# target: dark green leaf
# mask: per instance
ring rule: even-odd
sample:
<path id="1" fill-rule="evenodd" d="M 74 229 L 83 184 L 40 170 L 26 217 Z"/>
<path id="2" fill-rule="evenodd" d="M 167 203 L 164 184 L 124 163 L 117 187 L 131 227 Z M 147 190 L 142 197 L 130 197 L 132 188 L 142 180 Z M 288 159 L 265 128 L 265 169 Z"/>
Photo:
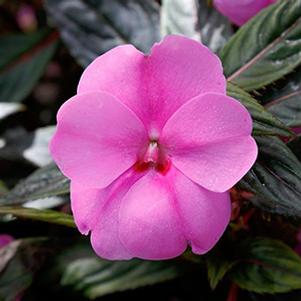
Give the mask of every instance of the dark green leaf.
<path id="1" fill-rule="evenodd" d="M 292 73 L 273 85 L 269 86 L 266 90 L 262 91 L 263 95 L 261 99 L 265 104 L 266 109 L 268 110 L 280 119 L 284 123 L 288 126 L 293 127 L 301 127 L 301 68 L 299 68 Z"/>
<path id="2" fill-rule="evenodd" d="M 24 106 L 22 104 L 16 103 L 12 103 L 0 102 L 0 120 L 5 118 L 10 115 L 20 111 L 24 109 Z"/>
<path id="3" fill-rule="evenodd" d="M 5 36 L 0 38 L 0 102 L 17 102 L 21 101 L 29 94 L 36 83 L 41 76 L 47 64 L 53 55 L 57 44 L 57 34 L 46 31 L 40 31 L 32 34 L 24 34 Z"/>
<path id="4" fill-rule="evenodd" d="M 207 0 L 187 0 L 183 6 L 183 0 L 163 0 L 161 14 L 161 30 L 163 35 L 172 34 L 181 34 L 193 38 L 202 42 L 214 51 L 216 51 L 220 49 L 230 37 L 233 33 L 233 29 L 228 19 L 221 15 L 211 6 L 209 6 Z"/>
<path id="5" fill-rule="evenodd" d="M 239 30 L 226 45 L 221 52 L 221 57 L 226 75 L 232 82 L 249 91 L 263 87 L 275 81 L 289 73 L 301 63 L 301 0 L 282 0 L 264 10 Z"/>
<path id="6" fill-rule="evenodd" d="M 221 256 L 217 256 L 213 253 L 206 256 L 206 260 L 208 277 L 210 285 L 212 289 L 215 289 L 217 285 L 224 277 L 227 272 L 231 270 L 231 269 L 236 263 L 236 261 L 232 261 L 225 258 Z"/>
<path id="7" fill-rule="evenodd" d="M 5 246 L 1 246 L 0 251 L 0 259 L 1 257 L 0 266 L 0 273 L 3 272 L 3 271 L 8 263 L 15 255 L 21 243 L 21 240 L 17 240 L 10 243 L 5 247 L 7 248 L 1 248 Z"/>
<path id="8" fill-rule="evenodd" d="M 228 82 L 227 90 L 227 94 L 232 97 L 238 100 L 247 108 L 251 115 L 253 120 L 253 135 L 272 135 L 291 136 L 292 134 L 289 128 L 276 118 L 270 113 L 264 109 L 264 107 L 259 104 L 251 95 L 240 88 Z"/>
<path id="9" fill-rule="evenodd" d="M 299 160 L 300 162 L 301 160 L 301 136 L 300 134 L 293 139 L 293 140 L 288 143 L 289 148 L 290 148 Z"/>
<path id="10" fill-rule="evenodd" d="M 87 297 L 92 299 L 116 292 L 151 285 L 173 279 L 187 272 L 187 268 L 181 267 L 180 262 L 170 261 L 144 261 L 140 260 L 120 261 L 106 261 L 99 258 L 92 251 L 90 245 L 82 244 L 64 251 L 53 265 L 55 269 L 60 269 L 61 277 L 61 284 L 82 292 Z"/>
<path id="11" fill-rule="evenodd" d="M 151 0 L 130 0 L 126 1 L 120 0 L 72 0 L 68 1 L 54 0 L 46 0 L 46 8 L 48 12 L 61 32 L 62 37 L 74 57 L 84 66 L 88 65 L 94 58 L 118 45 L 126 43 L 133 44 L 143 51 L 147 52 L 155 41 L 159 40 L 159 7 L 155 1 Z"/>
<path id="12" fill-rule="evenodd" d="M 237 258 L 235 253 L 236 247 L 233 240 L 227 235 L 224 235 L 222 239 L 217 243 L 213 249 L 202 257 L 205 261 L 207 268 L 207 274 L 210 286 L 214 290 L 218 284 L 232 268 L 237 262 Z"/>
<path id="13" fill-rule="evenodd" d="M 251 199 L 254 204 L 265 210 L 286 215 L 301 216 L 301 163 L 287 146 L 279 139 L 275 137 L 255 137 L 259 148 L 259 155 L 256 163 L 240 183 L 243 188 L 255 193 L 255 196 Z"/>
<path id="14" fill-rule="evenodd" d="M 65 194 L 69 192 L 69 181 L 58 169 L 53 163 L 39 169 L 29 176 L 29 177 L 22 181 L 0 200 L 0 205 L 11 205 L 22 204 L 29 201 L 55 196 L 61 195 Z"/>
<path id="15" fill-rule="evenodd" d="M 297 301 L 301 300 L 301 290 L 294 291 L 289 293 L 275 294 L 257 294 L 252 292 L 240 290 L 239 299 L 237 300 L 250 301 Z"/>
<path id="16" fill-rule="evenodd" d="M 94 258 L 84 258 L 73 262 L 68 266 L 63 276 L 62 281 L 62 285 L 75 285 L 77 290 L 84 290 L 84 295 L 92 299 L 115 292 L 151 285 L 173 279 L 181 274 L 176 265 L 168 262 L 155 262 L 135 260 L 120 262 L 109 262 Z"/>
<path id="17" fill-rule="evenodd" d="M 196 3 L 194 0 L 190 0 L 186 1 L 186 5 L 181 5 L 183 4 L 182 0 L 162 0 L 161 19 L 161 31 L 163 36 L 170 34 L 181 34 L 194 39 L 200 40 L 200 35 L 196 28 L 198 20 L 197 13 Z"/>
<path id="18" fill-rule="evenodd" d="M 294 289 L 301 289 L 301 258 L 289 247 L 280 241 L 266 238 L 257 238 L 244 241 L 240 247 L 238 253 L 240 257 L 240 261 L 234 266 L 229 275 L 232 281 L 244 289 L 259 293 L 273 293 L 288 292 Z"/>
<path id="19" fill-rule="evenodd" d="M 32 239 L 26 239 L 16 240 L 5 246 L 0 249 L 0 259 L 1 263 L 0 272 L 0 300 L 9 301 L 14 301 L 20 298 L 25 289 L 29 287 L 32 282 L 34 272 L 40 266 L 41 262 L 37 260 L 38 256 L 41 258 L 41 254 L 48 250 L 45 248 L 41 248 L 47 241 L 43 238 L 34 238 Z"/>
<path id="20" fill-rule="evenodd" d="M 52 162 L 52 161 L 49 150 L 49 146 L 50 140 L 52 137 L 55 131 L 55 126 L 45 126 L 47 127 L 42 127 L 37 129 L 32 133 L 33 137 L 32 144 L 27 148 L 23 151 L 23 157 L 27 160 L 40 167 L 45 166 L 50 163 Z"/>
<path id="21" fill-rule="evenodd" d="M 61 195 L 59 196 L 55 196 L 39 199 L 31 201 L 29 201 L 23 204 L 22 207 L 28 208 L 39 209 L 51 209 L 57 207 L 58 207 L 64 204 L 68 204 L 70 202 L 70 198 L 69 195 Z"/>
<path id="22" fill-rule="evenodd" d="M 27 288 L 31 285 L 32 281 L 32 273 L 21 264 L 20 260 L 13 260 L 7 267 L 4 273 L 0 274 L 0 301 L 13 301 L 18 299 Z"/>
<path id="23" fill-rule="evenodd" d="M 50 140 L 53 135 L 55 130 L 55 126 L 48 126 L 39 128 L 32 132 L 28 132 L 22 128 L 11 128 L 3 134 L 4 147 L 0 147 L 0 158 L 7 160 L 26 160 L 30 162 L 39 167 L 44 166 L 48 164 L 52 161 L 49 151 L 49 144 Z M 1 109 L 1 102 L 0 107 Z"/>
<path id="24" fill-rule="evenodd" d="M 197 7 L 198 19 L 197 29 L 199 30 L 202 43 L 206 45 L 215 52 L 221 49 L 224 45 L 230 38 L 233 34 L 233 29 L 231 24 L 227 18 L 221 15 L 218 11 L 214 9 L 212 5 L 209 5 L 208 0 L 196 0 Z"/>
<path id="25" fill-rule="evenodd" d="M 71 215 L 56 211 L 52 210 L 43 210 L 30 208 L 18 207 L 13 207 L 1 206 L 0 209 L 0 214 L 10 214 L 17 217 L 22 218 L 35 220 L 50 223 L 62 225 L 69 227 L 75 227 L 75 225 L 73 219 Z"/>
<path id="26" fill-rule="evenodd" d="M 3 181 L 0 180 L 0 196 L 2 196 L 8 192 L 8 189 L 6 185 Z"/>

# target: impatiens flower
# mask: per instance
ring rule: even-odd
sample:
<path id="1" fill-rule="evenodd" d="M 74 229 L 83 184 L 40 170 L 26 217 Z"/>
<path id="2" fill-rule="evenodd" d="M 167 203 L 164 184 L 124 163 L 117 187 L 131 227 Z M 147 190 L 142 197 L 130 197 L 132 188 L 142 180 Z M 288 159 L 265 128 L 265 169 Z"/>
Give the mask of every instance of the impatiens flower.
<path id="1" fill-rule="evenodd" d="M 119 46 L 99 57 L 86 68 L 79 83 L 77 95 L 63 104 L 57 115 L 58 126 L 50 147 L 54 159 L 64 174 L 71 179 L 71 203 L 75 221 L 81 233 L 86 234 L 91 233 L 91 243 L 97 254 L 105 259 L 129 259 L 135 257 L 147 259 L 165 259 L 178 256 L 190 245 L 194 253 L 203 254 L 213 247 L 224 231 L 229 221 L 231 210 L 231 204 L 228 190 L 244 176 L 256 159 L 257 147 L 251 135 L 252 123 L 249 113 L 238 101 L 226 96 L 226 83 L 220 61 L 208 48 L 193 40 L 179 36 L 168 36 L 160 43 L 154 45 L 149 55 L 145 55 L 130 45 Z"/>
<path id="2" fill-rule="evenodd" d="M 254 16 L 260 11 L 264 8 L 276 2 L 278 0 L 214 0 L 214 4 L 217 9 L 224 15 L 230 19 L 233 23 L 239 26 L 243 25 L 245 23 Z"/>
<path id="3" fill-rule="evenodd" d="M 5 246 L 14 240 L 15 239 L 11 236 L 7 234 L 0 234 L 0 248 L 4 247 Z"/>

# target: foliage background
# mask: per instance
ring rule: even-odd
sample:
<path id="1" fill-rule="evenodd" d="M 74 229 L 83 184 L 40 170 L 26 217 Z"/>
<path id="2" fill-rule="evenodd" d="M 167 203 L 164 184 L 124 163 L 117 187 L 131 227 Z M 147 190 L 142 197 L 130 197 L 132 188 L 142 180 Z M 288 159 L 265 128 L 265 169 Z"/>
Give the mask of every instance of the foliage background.
<path id="1" fill-rule="evenodd" d="M 282 0 L 263 11 L 239 30 L 217 12 L 210 1 L 202 0 L 26 0 L 0 0 L 0 232 L 12 235 L 16 240 L 0 250 L 0 300 L 52 300 L 57 297 L 72 300 L 121 300 L 128 298 L 135 300 L 213 300 L 242 301 L 301 300 L 301 259 L 297 252 L 301 210 L 301 154 L 300 149 L 301 107 L 301 0 Z M 182 34 L 203 42 L 220 56 L 228 82 L 228 94 L 240 100 L 250 111 L 254 124 L 253 132 L 259 147 L 259 156 L 256 164 L 241 182 L 231 191 L 233 207 L 232 221 L 222 239 L 214 249 L 205 256 L 195 256 L 188 251 L 177 259 L 163 262 L 133 260 L 125 262 L 109 262 L 97 258 L 92 251 L 88 239 L 80 236 L 74 226 L 69 203 L 69 182 L 57 169 L 49 157 L 48 142 L 53 133 L 57 110 L 64 101 L 75 94 L 77 84 L 83 68 L 97 56 L 119 44 L 131 43 L 145 52 L 163 36 L 171 33 Z"/>

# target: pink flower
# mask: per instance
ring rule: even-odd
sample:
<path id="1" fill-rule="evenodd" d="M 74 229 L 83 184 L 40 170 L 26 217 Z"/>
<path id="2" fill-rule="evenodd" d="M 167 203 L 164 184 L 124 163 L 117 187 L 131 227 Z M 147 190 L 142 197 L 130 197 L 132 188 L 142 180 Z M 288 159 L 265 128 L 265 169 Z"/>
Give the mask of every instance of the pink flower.
<path id="1" fill-rule="evenodd" d="M 247 22 L 251 18 L 264 8 L 276 2 L 278 0 L 214 0 L 214 4 L 217 9 L 224 15 L 230 19 L 236 25 L 240 26 Z"/>
<path id="2" fill-rule="evenodd" d="M 168 36 L 160 43 L 154 45 L 149 55 L 145 55 L 130 45 L 119 46 L 96 59 L 83 73 L 78 89 L 78 94 L 65 103 L 58 112 L 58 126 L 51 144 L 52 156 L 64 174 L 71 179 L 71 200 L 75 221 L 81 233 L 86 234 L 90 231 L 92 246 L 99 256 L 109 259 L 129 259 L 133 257 L 148 259 L 166 259 L 180 255 L 190 244 L 194 253 L 202 254 L 211 249 L 221 236 L 230 219 L 231 207 L 228 190 L 244 176 L 256 159 L 257 147 L 251 135 L 252 123 L 249 113 L 238 101 L 226 96 L 226 84 L 220 61 L 209 49 L 197 42 L 181 36 Z"/>
<path id="3" fill-rule="evenodd" d="M 17 22 L 21 29 L 25 32 L 31 32 L 37 29 L 37 19 L 33 7 L 27 4 L 22 4 L 17 12 L 16 17 Z"/>
<path id="4" fill-rule="evenodd" d="M 5 246 L 14 240 L 15 239 L 11 236 L 7 234 L 0 234 L 0 248 L 4 247 Z"/>

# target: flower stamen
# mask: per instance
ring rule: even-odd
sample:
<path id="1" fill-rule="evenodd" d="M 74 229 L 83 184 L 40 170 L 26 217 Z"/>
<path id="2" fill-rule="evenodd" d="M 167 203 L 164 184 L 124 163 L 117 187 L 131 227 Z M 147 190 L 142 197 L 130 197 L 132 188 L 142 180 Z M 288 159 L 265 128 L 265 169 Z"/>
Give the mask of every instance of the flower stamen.
<path id="1" fill-rule="evenodd" d="M 137 160 L 137 161 L 134 166 L 135 170 L 141 172 L 145 171 L 150 168 L 154 169 L 158 172 L 164 175 L 167 173 L 170 168 L 170 162 L 162 148 L 157 141 L 153 140 L 151 140 L 143 156 Z"/>

